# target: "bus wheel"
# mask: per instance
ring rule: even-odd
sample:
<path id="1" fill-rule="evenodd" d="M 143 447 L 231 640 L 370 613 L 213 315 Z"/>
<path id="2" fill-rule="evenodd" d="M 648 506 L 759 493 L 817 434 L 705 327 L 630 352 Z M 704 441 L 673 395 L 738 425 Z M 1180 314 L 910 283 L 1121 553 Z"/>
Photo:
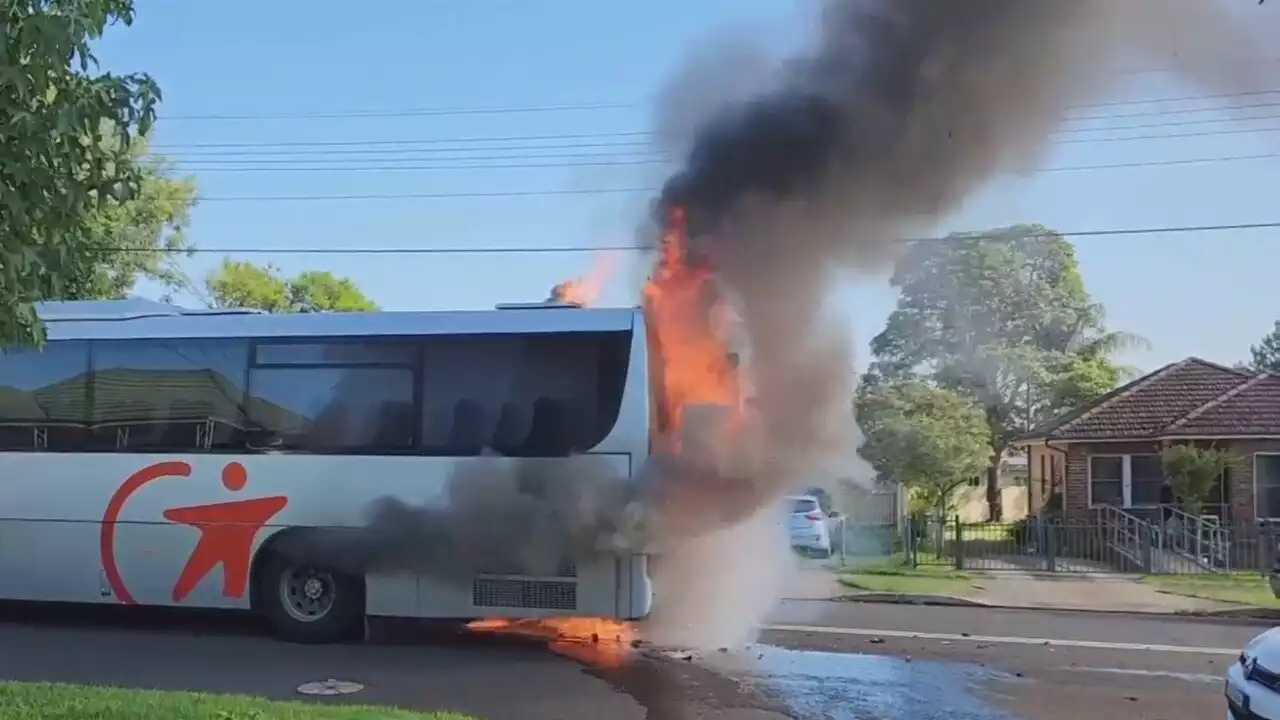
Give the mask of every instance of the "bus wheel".
<path id="1" fill-rule="evenodd" d="M 292 642 L 311 644 L 333 643 L 347 639 L 360 629 L 364 612 L 364 590 L 361 578 L 325 568 L 293 563 L 274 553 L 267 561 L 260 576 L 259 594 L 261 609 L 281 639 Z"/>

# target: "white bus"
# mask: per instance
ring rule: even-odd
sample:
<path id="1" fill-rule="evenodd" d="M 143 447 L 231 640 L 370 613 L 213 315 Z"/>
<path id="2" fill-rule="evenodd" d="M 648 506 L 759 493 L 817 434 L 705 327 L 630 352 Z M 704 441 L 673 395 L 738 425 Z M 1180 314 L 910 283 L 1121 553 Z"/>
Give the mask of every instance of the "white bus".
<path id="1" fill-rule="evenodd" d="M 625 475 L 642 466 L 648 452 L 649 405 L 645 326 L 640 310 L 526 306 L 488 311 L 273 315 L 250 311 L 192 310 L 141 300 L 42 304 L 49 342 L 41 349 L 9 349 L 0 354 L 0 599 L 256 610 L 270 619 L 281 638 L 310 642 L 331 642 L 358 628 L 366 616 L 468 619 L 588 616 L 635 620 L 648 615 L 652 595 L 645 556 L 625 554 L 564 567 L 552 576 L 477 573 L 468 583 L 446 582 L 427 575 L 356 576 L 324 567 L 295 566 L 272 547 L 284 537 L 319 527 L 360 527 L 370 501 L 388 495 L 416 505 L 443 501 L 446 480 L 459 460 L 478 456 L 485 447 L 512 458 L 556 458 L 589 452 Z"/>

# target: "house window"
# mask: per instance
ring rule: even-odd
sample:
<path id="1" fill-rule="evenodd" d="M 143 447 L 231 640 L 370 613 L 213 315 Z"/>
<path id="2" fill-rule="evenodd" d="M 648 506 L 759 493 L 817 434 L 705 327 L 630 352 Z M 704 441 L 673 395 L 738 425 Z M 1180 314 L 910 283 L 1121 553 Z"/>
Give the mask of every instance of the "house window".
<path id="1" fill-rule="evenodd" d="M 1110 505 L 1125 508 L 1155 507 L 1159 505 L 1164 478 L 1160 457 L 1154 454 L 1137 454 L 1133 455 L 1097 455 L 1089 457 L 1089 498 L 1090 506 Z"/>
<path id="2" fill-rule="evenodd" d="M 1130 474 L 1126 507 L 1153 507 L 1161 504 L 1161 492 L 1165 480 L 1160 456 L 1152 454 L 1148 455 L 1128 455 Z"/>
<path id="3" fill-rule="evenodd" d="M 1260 454 L 1254 455 L 1254 481 L 1255 507 L 1256 517 L 1260 519 L 1280 519 L 1280 454 Z"/>
<path id="4" fill-rule="evenodd" d="M 1118 507 L 1124 505 L 1124 474 L 1125 456 L 1091 456 L 1089 460 L 1089 506 L 1113 505 Z"/>

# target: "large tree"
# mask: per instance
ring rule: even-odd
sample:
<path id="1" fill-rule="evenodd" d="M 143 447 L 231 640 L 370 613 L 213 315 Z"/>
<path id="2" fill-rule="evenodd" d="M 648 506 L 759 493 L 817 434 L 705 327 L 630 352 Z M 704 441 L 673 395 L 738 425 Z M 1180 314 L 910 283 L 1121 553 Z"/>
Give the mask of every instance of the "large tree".
<path id="1" fill-rule="evenodd" d="M 87 220 L 102 244 L 100 248 L 89 250 L 70 266 L 62 293 L 56 299 L 117 299 L 127 297 L 141 277 L 158 283 L 166 294 L 189 287 L 190 281 L 177 263 L 180 258 L 189 256 L 191 248 L 183 232 L 196 201 L 196 187 L 192 177 L 175 177 L 166 162 L 159 158 L 147 156 L 145 142 L 136 142 L 132 153 L 142 178 L 137 192 L 126 200 L 107 199 Z"/>
<path id="2" fill-rule="evenodd" d="M 918 380 L 907 380 L 865 382 L 858 389 L 857 408 L 860 426 L 867 438 L 861 453 L 876 469 L 882 479 L 904 485 L 921 504 L 940 517 L 945 513 L 955 490 L 968 481 L 981 475 L 989 461 L 990 433 L 983 411 L 973 399 L 954 391 L 937 387 Z"/>
<path id="3" fill-rule="evenodd" d="M 953 234 L 941 242 L 914 243 L 897 263 L 891 282 L 901 295 L 884 331 L 872 340 L 873 372 L 890 379 L 919 378 L 970 397 L 981 407 L 990 432 L 987 495 L 991 520 L 1000 520 L 1001 508 L 998 486 L 1000 464 L 1012 438 L 1039 423 L 1114 387 L 1126 371 L 1111 360 L 1116 351 L 1144 341 L 1130 334 L 1107 331 L 1103 309 L 1087 294 L 1072 245 L 1065 238 L 1040 225 L 1018 225 L 986 232 Z"/>
<path id="4" fill-rule="evenodd" d="M 1270 332 L 1262 338 L 1258 344 L 1250 347 L 1251 359 L 1248 368 L 1257 372 L 1280 372 L 1280 321 L 1277 321 Z"/>
<path id="5" fill-rule="evenodd" d="M 355 312 L 376 310 L 377 306 L 348 278 L 336 276 L 328 271 L 307 271 L 292 277 L 285 276 L 277 267 L 227 259 L 206 277 L 206 288 L 210 303 L 213 307 L 253 308 L 275 313 L 292 312 Z"/>
<path id="6" fill-rule="evenodd" d="M 132 0 L 0 0 L 0 309 L 0 342 L 41 342 L 44 334 L 30 303 L 40 299 L 64 297 L 77 290 L 67 286 L 84 278 L 91 249 L 105 245 L 99 209 L 110 200 L 125 201 L 138 195 L 145 174 L 133 160 L 133 138 L 146 134 L 153 121 L 160 90 L 148 76 L 99 73 L 89 46 L 111 24 L 133 22 Z"/>

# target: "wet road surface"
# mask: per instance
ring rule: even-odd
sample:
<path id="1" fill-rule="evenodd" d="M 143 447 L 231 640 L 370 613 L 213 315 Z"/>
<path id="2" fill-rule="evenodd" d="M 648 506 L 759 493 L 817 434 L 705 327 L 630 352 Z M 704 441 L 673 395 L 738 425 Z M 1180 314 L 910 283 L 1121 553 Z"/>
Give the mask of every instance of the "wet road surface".
<path id="1" fill-rule="evenodd" d="M 492 720 L 644 719 L 649 720 L 828 718 L 835 720 L 1065 720 L 1069 718 L 1194 720 L 1222 716 L 1221 676 L 1233 653 L 1260 629 L 1208 622 L 956 608 L 787 603 L 775 615 L 775 624 L 805 628 L 764 632 L 761 645 L 698 654 L 642 647 L 631 663 L 616 669 L 592 669 L 539 645 L 487 637 L 435 638 L 430 644 L 303 647 L 275 642 L 240 618 L 69 613 L 24 609 L 0 618 L 0 679 L 110 683 L 123 686 L 251 693 L 274 698 L 295 698 L 298 684 L 335 677 L 367 686 L 348 700 L 431 709 L 454 709 Z"/>

